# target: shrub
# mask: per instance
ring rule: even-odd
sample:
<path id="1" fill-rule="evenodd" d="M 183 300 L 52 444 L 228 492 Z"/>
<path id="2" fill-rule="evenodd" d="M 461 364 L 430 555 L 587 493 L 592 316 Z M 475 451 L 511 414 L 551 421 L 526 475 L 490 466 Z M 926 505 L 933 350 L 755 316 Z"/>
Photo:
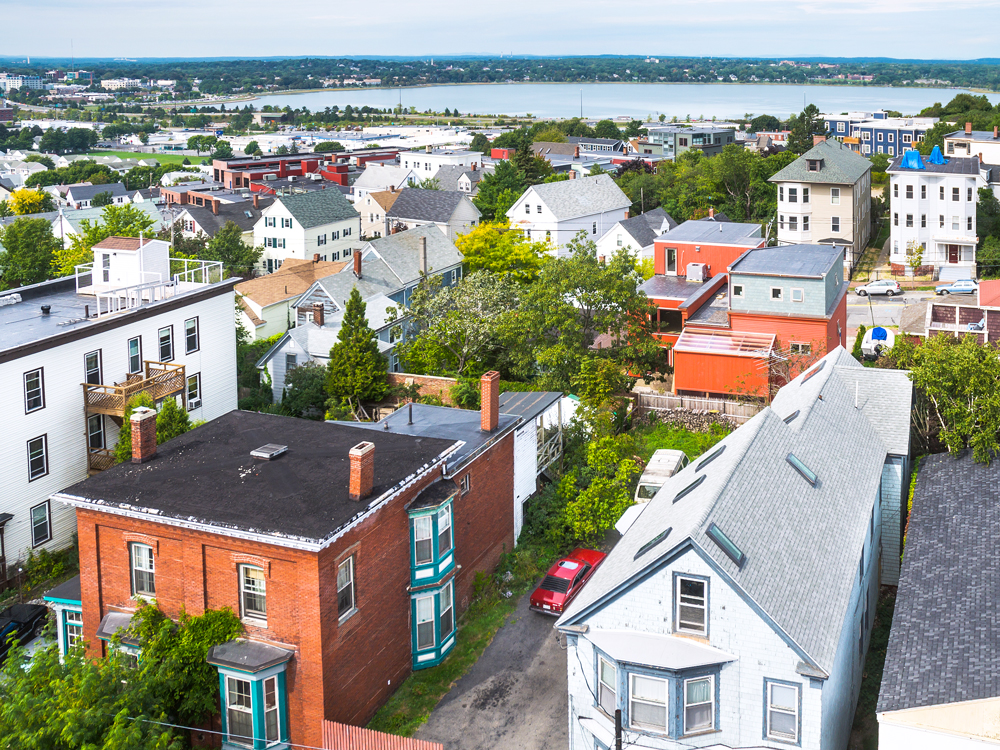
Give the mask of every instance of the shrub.
<path id="1" fill-rule="evenodd" d="M 863 362 L 862 343 L 867 329 L 865 325 L 861 324 L 859 327 L 853 349 L 852 354 L 859 362 Z"/>

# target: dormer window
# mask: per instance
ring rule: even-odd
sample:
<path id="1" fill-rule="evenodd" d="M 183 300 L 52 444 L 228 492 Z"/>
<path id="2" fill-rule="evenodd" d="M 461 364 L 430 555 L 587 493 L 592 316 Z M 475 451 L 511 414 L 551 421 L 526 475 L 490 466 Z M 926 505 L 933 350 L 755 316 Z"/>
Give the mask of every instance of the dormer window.
<path id="1" fill-rule="evenodd" d="M 821 164 L 820 160 L 810 159 L 808 162 L 808 171 L 812 172 L 816 172 L 820 171 L 820 164 Z"/>

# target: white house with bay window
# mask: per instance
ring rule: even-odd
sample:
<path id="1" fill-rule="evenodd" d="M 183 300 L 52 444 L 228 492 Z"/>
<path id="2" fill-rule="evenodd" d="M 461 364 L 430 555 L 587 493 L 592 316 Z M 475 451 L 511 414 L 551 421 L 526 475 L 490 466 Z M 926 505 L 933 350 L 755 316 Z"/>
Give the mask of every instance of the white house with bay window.
<path id="1" fill-rule="evenodd" d="M 840 347 L 779 391 L 771 405 L 669 480 L 648 504 L 555 626 L 567 637 L 570 750 L 615 747 L 615 713 L 621 711 L 624 745 L 656 749 L 793 747 L 840 750 L 847 747 L 879 590 L 882 550 L 899 543 L 899 511 L 905 497 L 898 478 L 905 476 L 912 388 L 905 373 L 867 370 Z"/>
<path id="2" fill-rule="evenodd" d="M 277 197 L 262 213 L 253 228 L 253 244 L 264 249 L 258 268 L 263 272 L 270 273 L 278 269 L 286 258 L 335 262 L 350 259 L 353 249 L 361 247 L 361 216 L 336 188 Z"/>
<path id="3" fill-rule="evenodd" d="M 112 237 L 93 246 L 94 262 L 77 267 L 77 275 L 11 290 L 0 296 L 0 321 L 4 333 L 0 346 L 0 379 L 8 396 L 0 404 L 0 421 L 5 425 L 5 460 L 0 467 L 0 587 L 17 573 L 17 563 L 33 551 L 70 547 L 77 528 L 74 509 L 49 501 L 50 495 L 114 464 L 113 451 L 128 399 L 145 391 L 159 404 L 170 397 L 187 409 L 192 420 L 209 420 L 236 408 L 233 281 L 223 281 L 220 263 L 168 259 L 168 242 Z"/>

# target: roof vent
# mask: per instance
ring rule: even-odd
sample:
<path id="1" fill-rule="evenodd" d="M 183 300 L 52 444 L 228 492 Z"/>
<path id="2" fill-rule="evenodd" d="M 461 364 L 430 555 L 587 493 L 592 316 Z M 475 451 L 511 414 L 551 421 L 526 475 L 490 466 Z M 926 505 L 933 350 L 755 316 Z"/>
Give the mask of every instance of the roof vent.
<path id="1" fill-rule="evenodd" d="M 250 455 L 256 458 L 267 460 L 272 460 L 288 451 L 288 446 L 276 444 L 267 444 L 252 451 Z"/>

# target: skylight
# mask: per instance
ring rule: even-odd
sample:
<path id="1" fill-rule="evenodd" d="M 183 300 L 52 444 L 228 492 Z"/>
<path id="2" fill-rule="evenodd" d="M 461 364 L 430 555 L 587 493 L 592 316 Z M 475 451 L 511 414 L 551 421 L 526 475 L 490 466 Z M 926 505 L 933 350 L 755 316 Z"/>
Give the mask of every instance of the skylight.
<path id="1" fill-rule="evenodd" d="M 806 374 L 802 382 L 804 383 L 811 379 L 815 375 L 821 371 L 825 365 L 826 361 L 822 360 L 812 369 Z"/>
<path id="2" fill-rule="evenodd" d="M 724 452 L 726 446 L 722 445 L 708 456 L 697 464 L 696 471 L 701 471 L 706 465 L 710 463 Z"/>
<path id="3" fill-rule="evenodd" d="M 741 569 L 747 557 L 743 553 L 728 536 L 717 527 L 715 523 L 711 523 L 706 533 L 739 568 Z"/>
<path id="4" fill-rule="evenodd" d="M 677 502 L 681 499 L 695 490 L 705 479 L 707 475 L 701 475 L 699 478 L 677 493 L 673 500 L 673 504 Z"/>
<path id="5" fill-rule="evenodd" d="M 782 420 L 787 424 L 789 424 L 796 419 L 800 412 L 799 410 L 796 410 L 786 417 Z"/>
<path id="6" fill-rule="evenodd" d="M 817 475 L 811 470 L 797 457 L 794 454 L 790 453 L 786 456 L 786 461 L 804 478 L 813 486 L 816 486 L 818 479 Z"/>
<path id="7" fill-rule="evenodd" d="M 672 526 L 668 528 L 643 545 L 635 554 L 633 560 L 636 560 L 668 537 L 672 530 Z"/>

